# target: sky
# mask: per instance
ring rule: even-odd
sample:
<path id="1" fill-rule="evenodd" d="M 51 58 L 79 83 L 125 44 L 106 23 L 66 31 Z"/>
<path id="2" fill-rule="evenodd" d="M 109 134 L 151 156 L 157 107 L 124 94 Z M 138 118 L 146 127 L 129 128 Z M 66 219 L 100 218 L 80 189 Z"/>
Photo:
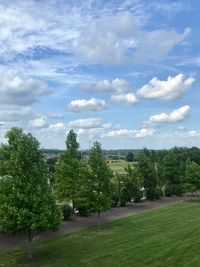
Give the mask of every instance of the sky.
<path id="1" fill-rule="evenodd" d="M 200 29 L 199 24 L 200 4 L 199 0 L 85 0 L 9 0 L 0 0 L 0 108 L 1 142 L 6 142 L 5 133 L 12 127 L 20 127 L 26 132 L 30 132 L 41 142 L 41 147 L 63 149 L 65 145 L 66 135 L 71 128 L 76 132 L 81 149 L 87 149 L 93 141 L 98 140 L 104 149 L 121 149 L 125 148 L 134 149 L 144 148 L 155 149 L 170 148 L 176 146 L 200 146 L 200 126 L 199 122 L 200 108 Z"/>

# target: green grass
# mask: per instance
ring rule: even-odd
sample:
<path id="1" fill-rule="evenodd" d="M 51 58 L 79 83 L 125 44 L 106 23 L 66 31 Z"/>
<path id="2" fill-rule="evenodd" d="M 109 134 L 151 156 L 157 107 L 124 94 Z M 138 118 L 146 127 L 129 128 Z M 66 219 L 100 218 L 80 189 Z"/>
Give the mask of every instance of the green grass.
<path id="1" fill-rule="evenodd" d="M 137 215 L 124 218 L 105 225 L 99 233 L 94 230 L 81 231 L 48 241 L 42 242 L 34 246 L 34 254 L 35 260 L 33 263 L 19 264 L 20 258 L 25 252 L 25 248 L 23 248 L 6 253 L 0 253 L 0 266 L 9 267 L 27 266 L 42 267 L 138 267 L 196 267 L 200 266 L 200 204 L 188 202 L 174 205 L 145 212 Z"/>
<path id="2" fill-rule="evenodd" d="M 122 161 L 120 162 L 108 163 L 109 167 L 114 171 L 120 172 L 124 171 L 124 168 L 128 166 L 129 163 L 132 167 L 134 164 L 135 163 L 131 162 Z"/>

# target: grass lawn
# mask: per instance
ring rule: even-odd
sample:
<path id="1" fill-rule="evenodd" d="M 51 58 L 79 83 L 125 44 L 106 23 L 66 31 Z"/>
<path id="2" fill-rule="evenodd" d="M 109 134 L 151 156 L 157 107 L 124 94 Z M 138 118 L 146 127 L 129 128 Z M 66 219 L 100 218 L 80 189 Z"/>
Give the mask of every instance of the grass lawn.
<path id="1" fill-rule="evenodd" d="M 145 267 L 175 267 L 196 267 L 200 266 L 200 203 L 190 203 L 188 202 L 169 206 L 145 212 L 137 215 L 124 218 L 105 225 L 99 233 L 94 230 L 81 231 L 34 245 L 34 253 L 35 261 L 32 263 L 20 264 L 20 258 L 25 252 L 25 248 L 23 248 L 6 253 L 0 253 L 0 266 L 9 267 L 27 266 L 48 267 Z"/>
<path id="2" fill-rule="evenodd" d="M 121 172 L 123 172 L 125 167 L 127 167 L 129 163 L 132 167 L 135 163 L 131 162 L 123 161 L 120 162 L 108 163 L 109 167 L 114 171 Z"/>

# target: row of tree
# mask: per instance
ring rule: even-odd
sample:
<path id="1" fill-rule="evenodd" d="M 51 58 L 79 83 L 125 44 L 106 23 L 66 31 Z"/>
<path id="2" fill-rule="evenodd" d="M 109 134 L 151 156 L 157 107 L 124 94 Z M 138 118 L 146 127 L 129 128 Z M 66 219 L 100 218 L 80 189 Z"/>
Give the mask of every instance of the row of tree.
<path id="1" fill-rule="evenodd" d="M 32 242 L 34 235 L 40 232 L 50 230 L 56 230 L 61 222 L 63 217 L 61 212 L 62 202 L 67 203 L 71 202 L 73 210 L 77 209 L 87 211 L 96 211 L 100 220 L 100 212 L 110 207 L 110 198 L 111 190 L 110 183 L 112 174 L 104 159 L 100 144 L 96 141 L 90 151 L 90 156 L 87 163 L 80 160 L 79 146 L 76 135 L 73 131 L 69 132 L 66 142 L 66 149 L 59 159 L 56 171 L 55 179 L 52 179 L 52 174 L 49 172 L 47 163 L 39 147 L 39 142 L 30 134 L 25 134 L 20 128 L 12 128 L 6 135 L 7 143 L 0 146 L 0 231 L 11 234 L 26 234 L 28 241 L 28 257 L 32 260 Z M 98 221 L 98 229 L 99 227 L 99 220 Z"/>
<path id="2" fill-rule="evenodd" d="M 122 206 L 129 202 L 138 202 L 143 198 L 151 200 L 159 198 L 163 195 L 169 196 L 174 195 L 180 195 L 186 191 L 194 192 L 200 188 L 200 150 L 197 148 L 188 149 L 184 148 L 175 148 L 170 150 L 154 151 L 145 149 L 133 158 L 135 162 L 125 168 L 123 172 L 119 173 L 112 172 L 105 160 L 100 143 L 94 142 L 89 154 L 88 160 L 84 161 L 80 159 L 79 145 L 76 134 L 72 130 L 68 133 L 66 141 L 66 149 L 60 157 L 54 171 L 50 170 L 39 147 L 39 142 L 30 134 L 25 134 L 20 128 L 13 128 L 7 134 L 7 144 L 1 144 L 0 151 L 0 230 L 10 234 L 21 233 L 26 234 L 28 238 L 29 250 L 29 258 L 32 258 L 31 246 L 34 235 L 38 232 L 57 229 L 66 211 L 65 207 L 70 203 L 74 212 L 78 210 L 80 214 L 86 215 L 89 212 L 97 212 L 98 222 L 98 230 L 100 225 L 100 215 L 102 211 L 114 206 Z"/>

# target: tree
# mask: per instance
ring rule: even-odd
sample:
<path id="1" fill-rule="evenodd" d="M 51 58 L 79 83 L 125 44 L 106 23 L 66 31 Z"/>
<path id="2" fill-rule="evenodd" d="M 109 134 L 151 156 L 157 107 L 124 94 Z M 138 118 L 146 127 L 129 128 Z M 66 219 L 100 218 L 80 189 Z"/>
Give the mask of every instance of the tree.
<path id="1" fill-rule="evenodd" d="M 73 210 L 74 211 L 76 205 L 77 197 L 79 191 L 80 181 L 81 172 L 79 155 L 78 151 L 79 147 L 79 145 L 77 141 L 77 135 L 72 131 L 74 130 L 70 130 L 67 136 L 66 145 L 66 149 L 64 153 L 60 156 L 56 170 L 55 178 L 56 182 L 56 192 L 59 200 L 62 201 L 71 201 Z"/>
<path id="2" fill-rule="evenodd" d="M 78 150 L 79 148 L 79 143 L 77 141 L 77 137 L 76 132 L 75 134 L 73 130 L 70 130 L 67 136 L 66 144 L 66 148 L 69 155 L 73 158 L 77 159 L 79 156 Z"/>
<path id="3" fill-rule="evenodd" d="M 126 175 L 125 173 L 124 179 L 125 177 L 124 184 L 124 194 L 127 196 L 129 201 L 139 202 L 143 196 L 143 194 L 141 190 L 142 184 L 141 179 L 138 174 L 137 169 L 128 165 L 125 169 Z"/>
<path id="4" fill-rule="evenodd" d="M 133 152 L 129 151 L 127 155 L 126 156 L 126 161 L 129 162 L 133 162 L 134 156 Z"/>
<path id="5" fill-rule="evenodd" d="M 157 178 L 155 170 L 155 164 L 153 161 L 152 163 L 149 157 L 148 158 L 146 151 L 144 154 L 143 150 L 138 156 L 137 158 L 138 162 L 137 168 L 138 172 L 139 177 L 140 176 L 143 181 L 144 186 L 146 194 L 147 199 L 152 200 L 156 199 L 157 197 Z"/>
<path id="6" fill-rule="evenodd" d="M 173 149 L 168 151 L 168 153 L 164 156 L 162 164 L 162 169 L 163 177 L 165 180 L 167 185 L 166 189 L 168 192 L 168 194 L 171 190 L 171 192 L 170 194 L 181 195 L 182 193 L 182 181 L 184 176 L 185 170 L 185 158 L 183 158 L 183 151 L 181 151 L 176 148 Z M 180 154 L 176 153 L 179 152 Z"/>
<path id="7" fill-rule="evenodd" d="M 89 156 L 89 160 L 88 162 L 90 170 L 91 176 L 91 192 L 90 190 L 91 202 L 92 202 L 94 211 L 96 211 L 98 215 L 98 231 L 100 227 L 100 213 L 104 210 L 108 209 L 110 207 L 111 201 L 110 191 L 111 185 L 111 181 L 112 173 L 104 158 L 101 147 L 100 143 L 96 142 L 94 142 L 93 146 L 91 149 Z"/>
<path id="8" fill-rule="evenodd" d="M 128 197 L 126 193 L 126 191 L 125 174 L 123 173 L 118 172 L 114 172 L 114 174 L 111 180 L 111 189 L 112 195 L 111 193 L 112 201 L 112 206 L 125 206 L 126 202 L 128 201 Z"/>
<path id="9" fill-rule="evenodd" d="M 76 206 L 77 210 L 79 211 L 79 215 L 83 216 L 87 216 L 89 211 L 92 211 L 93 207 L 92 208 L 91 195 L 91 177 L 89 169 L 87 165 L 87 162 L 83 161 L 81 162 L 80 163 L 80 168 L 79 172 L 80 178 L 79 185 L 79 189 L 77 193 Z"/>
<path id="10" fill-rule="evenodd" d="M 12 128 L 6 135 L 9 144 L 2 145 L 0 149 L 0 154 L 3 154 L 3 159 L 0 163 L 0 176 L 2 177 L 0 181 L 0 230 L 12 234 L 25 234 L 28 238 L 28 256 L 31 261 L 32 258 L 32 248 L 31 248 L 33 237 L 37 232 L 49 230 L 56 230 L 60 222 L 61 215 L 54 198 L 51 187 L 48 180 L 48 170 L 42 154 L 39 150 L 39 142 L 30 134 L 23 133 L 22 129 L 16 128 Z"/>
<path id="11" fill-rule="evenodd" d="M 187 161 L 186 167 L 185 176 L 183 180 L 183 187 L 185 190 L 186 191 L 193 192 L 199 189 L 200 187 L 200 166 L 196 163 L 192 161 Z"/>

